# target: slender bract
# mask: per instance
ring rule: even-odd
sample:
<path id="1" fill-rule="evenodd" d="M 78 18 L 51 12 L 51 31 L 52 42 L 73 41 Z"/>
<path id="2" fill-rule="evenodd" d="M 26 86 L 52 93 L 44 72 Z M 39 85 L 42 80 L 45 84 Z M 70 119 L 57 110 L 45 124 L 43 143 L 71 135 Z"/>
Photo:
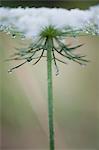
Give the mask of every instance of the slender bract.
<path id="1" fill-rule="evenodd" d="M 54 141 L 54 128 L 53 113 L 53 90 L 52 75 L 52 45 L 51 47 L 52 43 L 51 45 L 52 40 L 49 38 L 47 41 L 47 71 L 48 81 L 47 79 L 48 85 L 48 111 L 49 125 L 49 138 L 50 142 L 49 140 L 50 148 L 50 150 L 54 150 L 55 146 Z"/>

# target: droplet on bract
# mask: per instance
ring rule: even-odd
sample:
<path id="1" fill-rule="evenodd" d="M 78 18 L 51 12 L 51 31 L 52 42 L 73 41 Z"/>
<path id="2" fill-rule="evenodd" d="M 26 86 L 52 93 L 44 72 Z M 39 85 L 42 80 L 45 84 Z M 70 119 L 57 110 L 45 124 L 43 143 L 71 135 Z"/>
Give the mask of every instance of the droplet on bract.
<path id="1" fill-rule="evenodd" d="M 87 34 L 90 32 L 86 31 L 86 35 Z"/>
<path id="2" fill-rule="evenodd" d="M 59 72 L 56 72 L 56 76 L 60 75 L 59 74 Z"/>
<path id="3" fill-rule="evenodd" d="M 59 69 L 57 67 L 56 72 L 56 76 L 60 75 L 59 74 Z"/>
<path id="4" fill-rule="evenodd" d="M 26 61 L 31 62 L 32 60 L 32 58 L 30 57 L 26 59 L 28 60 Z"/>
<path id="5" fill-rule="evenodd" d="M 16 38 L 16 35 L 14 34 L 12 34 L 12 38 Z"/>
<path id="6" fill-rule="evenodd" d="M 12 73 L 12 69 L 9 69 L 8 72 L 10 75 Z"/>

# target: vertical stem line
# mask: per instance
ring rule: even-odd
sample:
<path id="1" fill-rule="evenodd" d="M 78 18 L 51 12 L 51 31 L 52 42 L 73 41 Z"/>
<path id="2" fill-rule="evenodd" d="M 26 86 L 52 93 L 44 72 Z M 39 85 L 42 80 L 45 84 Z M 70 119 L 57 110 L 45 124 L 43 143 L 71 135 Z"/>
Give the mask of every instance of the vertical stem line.
<path id="1" fill-rule="evenodd" d="M 54 142 L 54 125 L 53 120 L 54 122 L 53 117 L 53 87 L 52 83 L 53 85 L 52 80 L 52 39 L 48 38 L 50 39 L 47 39 L 47 74 L 48 80 L 47 78 L 48 86 L 48 112 L 49 126 L 49 138 L 50 150 L 54 150 L 55 147 Z"/>

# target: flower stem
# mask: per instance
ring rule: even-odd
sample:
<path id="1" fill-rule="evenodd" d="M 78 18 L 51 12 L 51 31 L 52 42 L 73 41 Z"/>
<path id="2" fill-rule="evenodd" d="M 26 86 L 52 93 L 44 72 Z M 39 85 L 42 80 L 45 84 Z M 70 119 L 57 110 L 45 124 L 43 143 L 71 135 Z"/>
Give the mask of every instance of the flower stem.
<path id="1" fill-rule="evenodd" d="M 50 150 L 54 150 L 55 147 L 54 142 L 54 130 L 53 115 L 53 92 L 52 77 L 52 40 L 49 38 L 47 41 L 47 71 L 48 81 L 47 79 L 48 83 L 48 112 L 49 126 L 49 140 Z"/>

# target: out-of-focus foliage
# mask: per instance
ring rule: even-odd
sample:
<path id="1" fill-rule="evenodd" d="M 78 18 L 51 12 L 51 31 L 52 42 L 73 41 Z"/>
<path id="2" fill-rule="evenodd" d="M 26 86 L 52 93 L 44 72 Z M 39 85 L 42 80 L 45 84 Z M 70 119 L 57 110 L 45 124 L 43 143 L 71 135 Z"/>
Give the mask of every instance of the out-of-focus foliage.
<path id="1" fill-rule="evenodd" d="M 87 9 L 90 7 L 90 6 L 99 4 L 99 1 L 97 0 L 92 1 L 88 0 L 87 1 L 79 0 L 73 1 L 75 0 L 69 0 L 71 1 L 67 0 L 43 0 L 45 1 L 41 0 L 37 0 L 39 1 L 35 0 L 23 1 L 18 0 L 10 1 L 12 0 L 5 1 L 7 0 L 1 0 L 1 6 L 8 7 L 19 7 L 17 6 L 28 7 L 26 6 L 31 7 L 57 7 L 70 9 L 74 8 Z"/>

